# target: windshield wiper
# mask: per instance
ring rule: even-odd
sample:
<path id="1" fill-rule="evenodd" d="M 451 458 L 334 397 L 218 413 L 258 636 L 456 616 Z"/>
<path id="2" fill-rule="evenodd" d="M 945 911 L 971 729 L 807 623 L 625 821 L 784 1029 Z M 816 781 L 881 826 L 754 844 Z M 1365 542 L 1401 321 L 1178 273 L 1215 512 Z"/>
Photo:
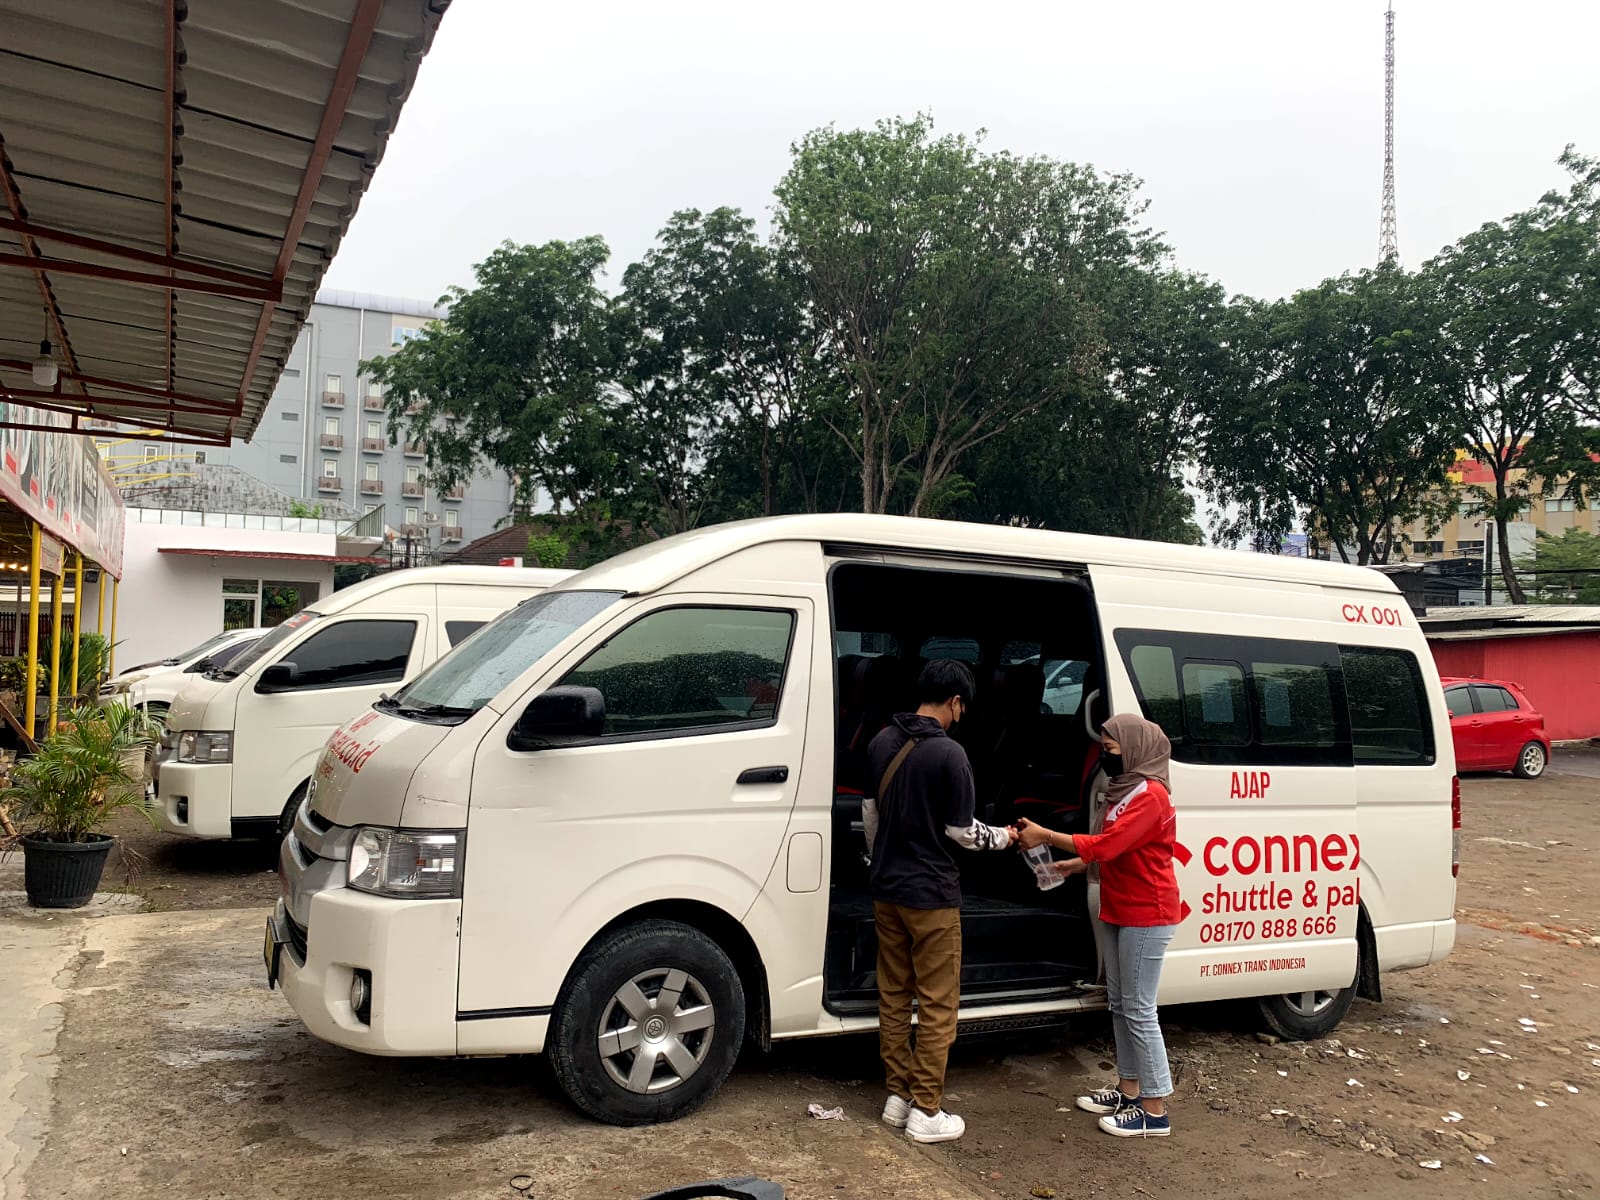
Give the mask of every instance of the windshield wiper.
<path id="1" fill-rule="evenodd" d="M 412 705 L 398 702 L 392 711 L 399 715 L 424 719 L 433 718 L 454 718 L 465 719 L 473 715 L 476 710 L 467 707 L 439 704 Z"/>

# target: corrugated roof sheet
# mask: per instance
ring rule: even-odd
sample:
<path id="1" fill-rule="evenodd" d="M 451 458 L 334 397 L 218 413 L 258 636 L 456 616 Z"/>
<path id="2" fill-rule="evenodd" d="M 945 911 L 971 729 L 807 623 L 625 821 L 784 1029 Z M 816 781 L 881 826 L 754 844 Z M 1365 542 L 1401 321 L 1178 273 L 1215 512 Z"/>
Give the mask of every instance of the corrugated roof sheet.
<path id="1" fill-rule="evenodd" d="M 1558 635 L 1579 636 L 1600 631 L 1600 621 L 1592 625 L 1514 625 L 1495 627 L 1467 629 L 1440 629 L 1423 627 L 1424 636 L 1430 641 L 1450 642 L 1455 641 L 1471 641 Z"/>
<path id="2" fill-rule="evenodd" d="M 0 294 L 0 387 L 16 402 L 109 418 L 214 442 L 251 437 L 337 246 L 377 165 L 449 0 L 258 0 L 190 5 L 186 0 L 0 0 Z M 58 395 L 38 395 L 26 369 L 47 329 L 63 376 Z M 38 272 L 25 262 L 40 256 L 74 264 Z M 170 232 L 167 154 L 170 113 L 173 155 Z M 173 269 L 188 286 L 169 292 Z"/>
<path id="3" fill-rule="evenodd" d="M 1600 624 L 1600 606 L 1560 605 L 1496 605 L 1430 609 L 1418 622 L 1426 627 L 1460 624 L 1491 625 L 1520 625 L 1529 624 L 1547 626 Z"/>

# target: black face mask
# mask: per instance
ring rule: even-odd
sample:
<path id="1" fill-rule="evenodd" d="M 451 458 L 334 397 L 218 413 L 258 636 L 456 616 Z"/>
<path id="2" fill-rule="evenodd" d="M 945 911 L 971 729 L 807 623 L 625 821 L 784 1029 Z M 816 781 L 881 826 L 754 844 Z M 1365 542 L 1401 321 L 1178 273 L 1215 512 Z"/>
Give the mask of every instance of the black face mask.
<path id="1" fill-rule="evenodd" d="M 1125 768 L 1123 758 L 1120 754 L 1114 754 L 1102 752 L 1101 764 L 1108 776 L 1113 778 L 1125 774 Z"/>

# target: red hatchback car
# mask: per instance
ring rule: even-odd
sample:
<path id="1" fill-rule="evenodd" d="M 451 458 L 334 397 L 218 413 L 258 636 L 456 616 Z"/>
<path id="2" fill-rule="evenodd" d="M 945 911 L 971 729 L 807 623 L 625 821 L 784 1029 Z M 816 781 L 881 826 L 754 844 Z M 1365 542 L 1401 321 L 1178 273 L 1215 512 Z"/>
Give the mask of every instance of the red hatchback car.
<path id="1" fill-rule="evenodd" d="M 1542 775 L 1549 761 L 1550 745 L 1541 713 L 1534 709 L 1518 685 L 1504 681 L 1446 678 L 1442 680 L 1449 711 L 1458 771 L 1510 771 L 1527 780 Z"/>

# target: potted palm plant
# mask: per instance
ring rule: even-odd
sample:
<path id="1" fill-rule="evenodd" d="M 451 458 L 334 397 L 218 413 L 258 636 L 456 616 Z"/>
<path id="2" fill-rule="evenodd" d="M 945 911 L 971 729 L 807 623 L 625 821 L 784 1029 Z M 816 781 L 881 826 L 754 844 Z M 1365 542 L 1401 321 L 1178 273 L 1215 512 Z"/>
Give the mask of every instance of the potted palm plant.
<path id="1" fill-rule="evenodd" d="M 89 902 L 97 888 L 114 838 L 102 829 L 119 809 L 143 805 L 145 757 L 154 740 L 154 725 L 142 711 L 122 704 L 73 709 L 45 739 L 35 754 L 12 767 L 10 784 L 0 796 L 20 824 L 28 903 L 41 908 L 78 908 Z"/>

